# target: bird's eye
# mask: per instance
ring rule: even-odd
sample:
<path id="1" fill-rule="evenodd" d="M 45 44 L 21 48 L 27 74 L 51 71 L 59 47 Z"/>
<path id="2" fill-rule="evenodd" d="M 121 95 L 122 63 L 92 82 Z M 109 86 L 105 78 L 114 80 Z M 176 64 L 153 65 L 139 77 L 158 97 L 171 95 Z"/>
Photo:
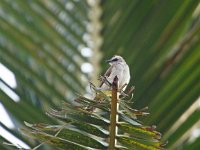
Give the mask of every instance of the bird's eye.
<path id="1" fill-rule="evenodd" d="M 118 58 L 116 58 L 111 61 L 118 61 Z"/>

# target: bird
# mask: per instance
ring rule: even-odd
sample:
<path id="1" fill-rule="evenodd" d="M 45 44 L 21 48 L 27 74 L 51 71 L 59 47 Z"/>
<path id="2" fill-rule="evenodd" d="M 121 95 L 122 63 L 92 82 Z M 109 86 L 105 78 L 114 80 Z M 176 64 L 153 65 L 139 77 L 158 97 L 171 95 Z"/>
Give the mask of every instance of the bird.
<path id="1" fill-rule="evenodd" d="M 130 80 L 130 72 L 129 67 L 126 62 L 122 57 L 118 55 L 114 55 L 111 59 L 105 61 L 110 64 L 110 66 L 104 74 L 105 75 L 101 76 L 100 77 L 101 82 L 99 86 L 97 87 L 94 86 L 94 89 L 97 91 L 101 91 L 108 96 L 111 96 L 110 90 L 112 90 L 112 86 L 111 86 L 116 75 L 118 79 L 118 92 L 120 92 L 120 94 L 124 95 L 125 93 L 123 92 L 126 88 Z M 97 94 L 96 96 L 95 94 L 93 99 L 97 101 L 101 101 L 101 95 Z M 92 106 L 87 106 L 86 109 L 87 110 L 92 112 L 96 110 L 96 108 Z M 92 82 L 91 85 L 93 86 Z"/>
<path id="2" fill-rule="evenodd" d="M 129 67 L 126 62 L 122 57 L 118 55 L 114 55 L 112 58 L 106 61 L 110 66 L 105 73 L 103 77 L 109 84 L 113 84 L 112 83 L 116 75 L 118 78 L 118 89 L 121 90 L 125 90 L 127 86 L 130 81 L 130 72 Z M 103 89 L 109 89 L 111 88 L 103 79 L 99 87 Z"/>

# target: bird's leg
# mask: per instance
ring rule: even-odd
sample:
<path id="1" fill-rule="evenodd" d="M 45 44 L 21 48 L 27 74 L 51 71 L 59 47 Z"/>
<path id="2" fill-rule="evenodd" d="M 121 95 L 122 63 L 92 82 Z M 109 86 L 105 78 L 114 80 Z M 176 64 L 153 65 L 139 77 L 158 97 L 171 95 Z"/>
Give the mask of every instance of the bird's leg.
<path id="1" fill-rule="evenodd" d="M 130 97 L 131 94 L 131 98 L 128 100 L 125 101 L 128 102 L 130 101 L 132 104 L 131 100 L 132 101 L 133 96 L 133 92 L 135 88 L 133 85 L 124 95 L 123 93 L 121 99 L 128 97 Z M 124 92 L 124 91 L 123 90 L 123 92 Z"/>
<path id="2" fill-rule="evenodd" d="M 128 91 L 127 94 L 129 95 L 134 92 L 135 88 L 133 85 Z"/>
<path id="3" fill-rule="evenodd" d="M 100 76 L 99 80 L 101 81 L 110 87 L 113 85 L 107 80 L 108 79 L 104 76 Z"/>
<path id="4" fill-rule="evenodd" d="M 129 84 L 126 83 L 118 90 L 123 91 L 123 87 L 124 88 Z"/>
<path id="5" fill-rule="evenodd" d="M 106 88 L 96 87 L 91 81 L 90 83 L 90 89 L 94 90 L 95 91 L 105 90 L 104 91 L 110 90 L 110 88 Z M 103 82 L 104 84 L 104 80 L 107 80 L 106 77 L 102 76 L 100 76 L 99 80 Z M 109 82 L 108 80 L 107 82 Z"/>
<path id="6" fill-rule="evenodd" d="M 129 96 L 122 90 L 118 92 L 120 92 L 120 94 L 124 97 L 122 98 L 127 97 Z"/>
<path id="7" fill-rule="evenodd" d="M 94 91 L 106 90 L 104 91 L 109 90 L 110 90 L 110 88 L 106 88 L 96 87 L 91 81 L 90 83 L 90 89 Z"/>
<path id="8" fill-rule="evenodd" d="M 123 97 L 127 97 L 128 95 L 124 92 L 123 88 L 124 88 L 128 85 L 125 83 L 122 87 L 118 89 L 118 91 Z"/>

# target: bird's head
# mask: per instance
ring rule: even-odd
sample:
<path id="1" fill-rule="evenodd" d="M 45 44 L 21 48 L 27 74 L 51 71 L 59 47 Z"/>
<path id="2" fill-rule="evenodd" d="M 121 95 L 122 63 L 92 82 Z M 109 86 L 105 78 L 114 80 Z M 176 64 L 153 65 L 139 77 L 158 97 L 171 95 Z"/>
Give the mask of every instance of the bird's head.
<path id="1" fill-rule="evenodd" d="M 107 62 L 111 65 L 119 63 L 126 63 L 124 59 L 120 56 L 118 55 L 114 55 L 112 58 L 106 61 Z"/>

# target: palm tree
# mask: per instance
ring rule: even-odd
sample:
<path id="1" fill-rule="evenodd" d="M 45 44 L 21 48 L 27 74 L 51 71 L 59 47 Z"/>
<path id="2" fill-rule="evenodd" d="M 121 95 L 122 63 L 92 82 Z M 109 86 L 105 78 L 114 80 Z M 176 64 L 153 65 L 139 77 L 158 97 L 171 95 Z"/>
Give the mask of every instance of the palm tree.
<path id="1" fill-rule="evenodd" d="M 200 44 L 199 40 L 200 32 L 200 6 L 198 0 L 190 0 L 186 1 L 178 0 L 170 0 L 166 1 L 160 0 L 148 0 L 144 1 L 134 0 L 125 1 L 121 0 L 117 2 L 113 0 L 105 1 L 98 0 L 94 1 L 90 0 L 86 1 L 74 0 L 42 0 L 0 0 L 0 63 L 5 66 L 14 73 L 17 84 L 16 88 L 9 85 L 4 79 L 0 78 L 0 102 L 5 107 L 13 122 L 16 127 L 10 129 L 1 123 L 1 127 L 31 146 L 36 145 L 24 137 L 17 129 L 22 127 L 25 121 L 32 123 L 40 122 L 47 123 L 55 123 L 55 120 L 45 114 L 45 111 L 51 108 L 58 108 L 61 104 L 61 100 L 68 102 L 76 97 L 75 92 L 84 93 L 88 92 L 87 87 L 90 80 L 96 83 L 99 73 L 104 72 L 108 66 L 104 63 L 104 59 L 108 58 L 115 54 L 122 55 L 130 66 L 132 79 L 130 85 L 136 86 L 133 107 L 138 109 L 148 106 L 151 115 L 140 119 L 148 125 L 157 125 L 157 129 L 163 134 L 163 140 L 169 141 L 167 149 L 189 149 L 194 150 L 200 147 L 199 139 L 199 118 L 200 114 L 199 109 L 200 77 Z M 20 98 L 17 103 L 7 90 L 14 92 Z M 0 149 L 10 149 L 0 143 Z"/>

